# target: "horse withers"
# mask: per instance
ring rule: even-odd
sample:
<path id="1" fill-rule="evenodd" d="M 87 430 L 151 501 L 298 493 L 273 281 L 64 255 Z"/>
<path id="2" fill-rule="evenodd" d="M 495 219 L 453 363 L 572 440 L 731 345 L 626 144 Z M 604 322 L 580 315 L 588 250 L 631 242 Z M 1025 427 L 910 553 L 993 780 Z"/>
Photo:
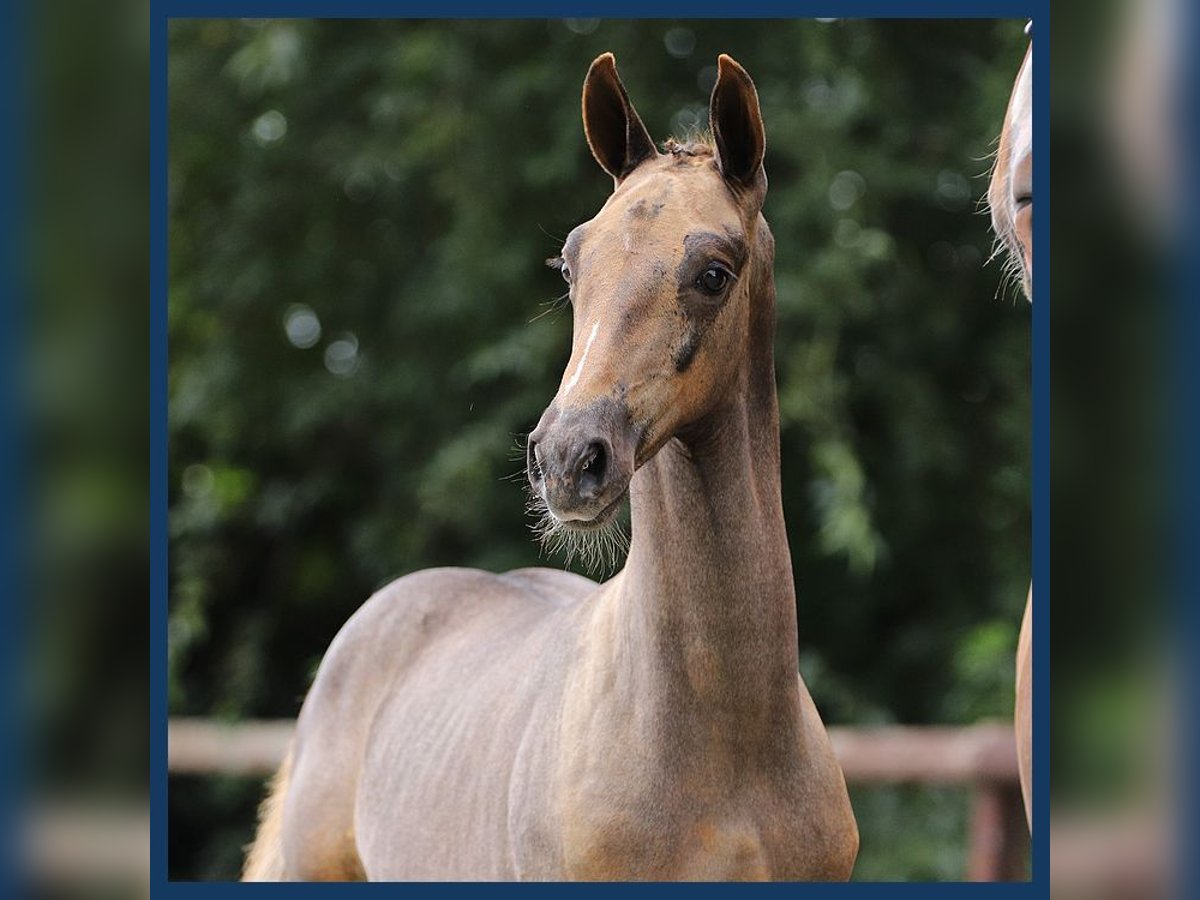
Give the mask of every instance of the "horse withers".
<path id="1" fill-rule="evenodd" d="M 722 55 L 710 104 L 711 140 L 669 141 L 660 153 L 630 102 L 610 53 L 592 63 L 583 88 L 583 121 L 589 149 L 614 182 L 614 192 L 593 219 L 573 229 L 555 263 L 568 283 L 575 323 L 572 352 L 557 393 L 528 440 L 528 478 L 546 533 L 575 543 L 601 540 L 626 497 L 632 506 L 632 542 L 624 570 L 602 585 L 562 571 L 525 569 L 500 574 L 437 568 L 405 576 L 379 591 L 346 624 L 328 651 L 301 711 L 291 752 L 274 783 L 246 869 L 245 880 L 630 880 L 847 879 L 857 854 L 858 836 L 842 773 L 814 704 L 799 676 L 795 594 L 781 501 L 778 419 L 772 346 L 774 331 L 773 239 L 760 211 L 766 191 L 763 124 L 754 83 L 736 61 Z"/>

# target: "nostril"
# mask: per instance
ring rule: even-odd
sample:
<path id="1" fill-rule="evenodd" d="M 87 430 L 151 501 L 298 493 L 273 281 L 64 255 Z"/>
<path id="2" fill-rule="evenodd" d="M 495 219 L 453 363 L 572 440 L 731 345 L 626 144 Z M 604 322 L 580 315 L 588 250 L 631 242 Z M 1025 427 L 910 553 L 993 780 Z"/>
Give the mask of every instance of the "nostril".
<path id="1" fill-rule="evenodd" d="M 537 453 L 537 442 L 531 439 L 527 443 L 527 472 L 530 479 L 536 481 L 540 481 L 543 476 L 540 460 Z"/>
<path id="2" fill-rule="evenodd" d="M 607 452 L 603 444 L 599 442 L 593 442 L 588 447 L 581 460 L 579 475 L 579 487 L 581 492 L 588 490 L 595 491 L 603 484 L 607 466 Z"/>

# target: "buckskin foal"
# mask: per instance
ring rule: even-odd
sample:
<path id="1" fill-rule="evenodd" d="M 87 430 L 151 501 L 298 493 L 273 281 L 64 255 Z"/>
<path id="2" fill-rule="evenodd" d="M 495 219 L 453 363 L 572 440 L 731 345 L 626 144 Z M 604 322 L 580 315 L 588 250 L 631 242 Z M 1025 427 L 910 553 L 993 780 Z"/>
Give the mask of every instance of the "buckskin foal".
<path id="1" fill-rule="evenodd" d="M 712 142 L 668 143 L 660 154 L 630 103 L 609 53 L 592 63 L 583 90 L 583 125 L 592 154 L 615 181 L 615 191 L 595 217 L 572 231 L 557 262 L 570 286 L 574 315 L 573 351 L 559 389 L 528 442 L 528 475 L 552 529 L 602 530 L 628 494 L 632 505 L 632 544 L 625 569 L 603 585 L 560 571 L 525 569 L 499 575 L 464 569 L 427 570 L 401 578 L 377 593 L 351 619 L 331 645 L 301 712 L 292 751 L 273 784 L 245 879 L 620 879 L 846 879 L 857 855 L 858 835 L 840 768 L 799 672 L 794 587 L 780 496 L 778 421 L 772 347 L 774 327 L 773 240 L 760 212 L 766 189 L 763 127 L 754 83 L 735 61 L 722 55 L 710 109 Z"/>

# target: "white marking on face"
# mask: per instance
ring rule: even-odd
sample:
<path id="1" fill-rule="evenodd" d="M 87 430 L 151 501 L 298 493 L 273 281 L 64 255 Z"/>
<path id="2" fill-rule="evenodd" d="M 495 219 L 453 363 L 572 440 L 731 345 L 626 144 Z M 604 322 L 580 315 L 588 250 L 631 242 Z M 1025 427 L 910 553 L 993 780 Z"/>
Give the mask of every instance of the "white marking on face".
<path id="1" fill-rule="evenodd" d="M 597 335 L 600 323 L 596 322 L 593 326 L 588 339 L 585 345 L 584 351 L 572 375 L 564 387 L 563 392 L 564 396 L 571 391 L 578 381 L 581 375 L 586 360 L 591 347 Z"/>

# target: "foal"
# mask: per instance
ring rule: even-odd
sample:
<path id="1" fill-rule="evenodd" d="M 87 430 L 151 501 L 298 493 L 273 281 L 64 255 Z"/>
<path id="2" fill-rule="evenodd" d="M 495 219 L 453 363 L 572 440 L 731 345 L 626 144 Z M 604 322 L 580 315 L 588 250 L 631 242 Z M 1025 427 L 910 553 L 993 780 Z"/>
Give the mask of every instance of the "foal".
<path id="1" fill-rule="evenodd" d="M 1033 206 L 1032 183 L 1032 63 L 1030 44 L 1014 85 L 1001 134 L 988 194 L 993 226 L 998 241 L 1008 255 L 1008 266 L 1018 275 L 1026 297 L 1032 302 L 1032 275 L 1033 257 L 1032 226 Z M 1016 661 L 1016 689 L 1014 714 L 1020 779 L 1027 820 L 1031 824 L 1032 800 L 1032 590 L 1031 586 L 1021 626 Z"/>
<path id="2" fill-rule="evenodd" d="M 766 189 L 763 126 L 754 85 L 740 65 L 722 54 L 710 105 L 711 143 L 668 143 L 660 154 L 630 102 L 609 53 L 593 62 L 582 90 L 585 135 L 597 163 L 614 178 L 615 191 L 595 217 L 571 232 L 556 263 L 569 285 L 575 320 L 572 354 L 556 395 L 528 442 L 528 478 L 552 529 L 571 529 L 573 536 L 606 528 L 627 495 L 632 505 L 632 544 L 625 570 L 603 585 L 562 572 L 532 568 L 499 575 L 464 569 L 426 570 L 400 579 L 370 598 L 335 638 L 302 709 L 292 750 L 272 789 L 245 879 L 658 880 L 847 879 L 859 842 L 840 767 L 799 673 L 794 588 L 780 496 L 778 419 L 772 348 L 774 328 L 773 240 L 760 212 Z"/>

